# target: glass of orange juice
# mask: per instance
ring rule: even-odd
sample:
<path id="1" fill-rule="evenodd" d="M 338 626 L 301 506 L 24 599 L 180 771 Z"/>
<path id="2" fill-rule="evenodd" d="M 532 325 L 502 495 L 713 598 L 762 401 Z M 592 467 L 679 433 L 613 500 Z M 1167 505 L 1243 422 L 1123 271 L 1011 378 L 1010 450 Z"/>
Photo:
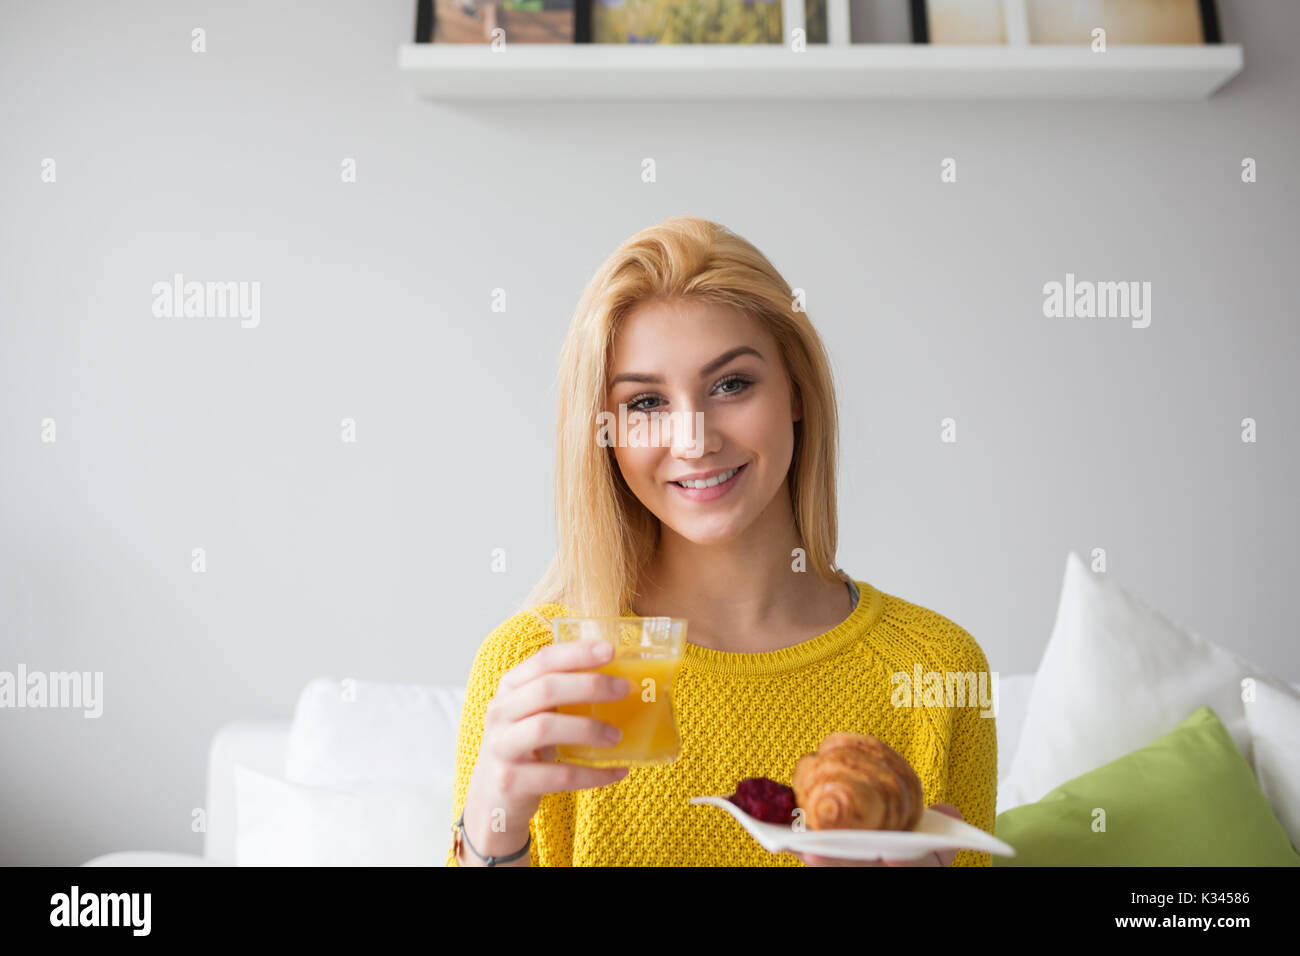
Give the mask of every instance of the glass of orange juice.
<path id="1" fill-rule="evenodd" d="M 610 662 L 593 670 L 628 679 L 630 693 L 620 700 L 557 705 L 557 712 L 590 717 L 621 728 L 623 736 L 611 746 L 557 745 L 557 754 L 561 760 L 591 766 L 642 766 L 672 763 L 679 756 L 680 742 L 670 693 L 683 657 L 687 621 L 682 619 L 663 617 L 590 617 L 552 619 L 554 642 L 603 640 L 614 644 L 615 654 Z"/>

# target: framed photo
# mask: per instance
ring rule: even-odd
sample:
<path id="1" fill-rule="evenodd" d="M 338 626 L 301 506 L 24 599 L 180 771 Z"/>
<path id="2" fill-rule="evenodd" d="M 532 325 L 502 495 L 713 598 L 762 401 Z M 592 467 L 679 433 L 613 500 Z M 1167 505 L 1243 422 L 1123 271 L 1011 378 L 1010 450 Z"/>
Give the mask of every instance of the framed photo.
<path id="1" fill-rule="evenodd" d="M 783 0 L 417 0 L 415 43 L 488 43 L 497 27 L 503 30 L 508 43 L 784 43 Z M 790 0 L 803 3 L 803 25 L 808 44 L 848 43 L 848 0 Z M 833 16 L 828 16 L 828 5 L 836 5 Z"/>
<path id="2" fill-rule="evenodd" d="M 1221 42 L 1217 12 L 1214 0 L 1089 0 L 1085 2 L 1064 2 L 1060 0 L 1028 0 L 1029 41 L 1035 44 L 1086 44 L 1091 42 L 1092 31 L 1099 27 L 1105 29 L 1107 44 L 1200 44 Z"/>
<path id="3" fill-rule="evenodd" d="M 592 4 L 591 22 L 592 42 L 615 44 L 638 43 L 680 44 L 711 43 L 750 44 L 783 43 L 783 0 L 589 0 Z"/>
<path id="4" fill-rule="evenodd" d="M 1095 28 L 1105 28 L 1109 44 L 1194 44 L 1222 42 L 1215 0 L 910 0 L 913 42 L 939 44 L 1003 44 L 1027 35 L 1027 42 L 1035 44 L 1089 44 Z"/>
<path id="5" fill-rule="evenodd" d="M 828 43 L 828 19 L 827 0 L 805 0 L 804 6 L 805 12 L 805 25 L 807 43 Z"/>
<path id="6" fill-rule="evenodd" d="M 914 0 L 910 2 L 913 43 L 998 45 L 1007 43 L 1008 31 L 1003 0 Z"/>
<path id="7" fill-rule="evenodd" d="M 587 42 L 589 37 L 589 17 L 591 0 L 417 0 L 416 43 L 489 43 L 498 27 L 504 31 L 507 42 L 535 44 Z"/>

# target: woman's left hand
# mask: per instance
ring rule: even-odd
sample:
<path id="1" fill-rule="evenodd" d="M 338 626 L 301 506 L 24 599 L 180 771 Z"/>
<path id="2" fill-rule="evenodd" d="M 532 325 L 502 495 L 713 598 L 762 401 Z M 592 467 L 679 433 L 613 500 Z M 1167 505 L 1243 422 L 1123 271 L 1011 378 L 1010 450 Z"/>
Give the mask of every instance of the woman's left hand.
<path id="1" fill-rule="evenodd" d="M 951 866 L 957 852 L 956 850 L 931 851 L 927 856 L 912 860 L 891 860 L 881 859 L 867 861 L 828 857 L 802 853 L 794 853 L 805 865 L 812 866 Z M 944 803 L 936 803 L 929 808 L 959 820 L 963 819 L 962 814 L 952 805 Z"/>

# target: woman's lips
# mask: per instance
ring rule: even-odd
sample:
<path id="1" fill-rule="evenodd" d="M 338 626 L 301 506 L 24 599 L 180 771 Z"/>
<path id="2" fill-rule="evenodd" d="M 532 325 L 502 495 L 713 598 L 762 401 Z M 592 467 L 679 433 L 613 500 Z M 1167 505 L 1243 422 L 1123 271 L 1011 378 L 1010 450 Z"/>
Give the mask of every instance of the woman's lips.
<path id="1" fill-rule="evenodd" d="M 727 494 L 738 482 L 746 472 L 748 463 L 746 463 L 728 480 L 712 487 L 700 488 L 685 488 L 675 482 L 669 482 L 670 486 L 678 493 L 689 500 L 698 502 L 714 500 Z"/>

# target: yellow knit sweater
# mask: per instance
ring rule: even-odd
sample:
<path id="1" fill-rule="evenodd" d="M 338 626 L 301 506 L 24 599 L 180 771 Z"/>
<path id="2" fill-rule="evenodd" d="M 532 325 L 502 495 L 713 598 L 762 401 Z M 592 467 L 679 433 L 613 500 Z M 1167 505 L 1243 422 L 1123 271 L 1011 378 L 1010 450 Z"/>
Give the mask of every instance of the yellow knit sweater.
<path id="1" fill-rule="evenodd" d="M 792 646 L 762 654 L 724 652 L 688 643 L 671 695 L 682 743 L 679 760 L 665 766 L 633 767 L 620 782 L 590 789 L 544 795 L 530 825 L 532 866 L 803 866 L 794 854 L 766 852 L 729 814 L 719 808 L 687 803 L 693 795 L 730 795 L 743 777 L 765 776 L 790 785 L 795 761 L 833 731 L 854 731 L 879 736 L 910 761 L 922 781 L 926 806 L 945 801 L 960 810 L 965 821 L 990 833 L 994 830 L 997 771 L 995 718 L 982 716 L 978 701 L 947 708 L 935 693 L 925 699 L 916 685 L 913 706 L 900 706 L 893 675 L 905 673 L 913 686 L 918 672 L 988 673 L 984 651 L 966 631 L 943 616 L 857 581 L 860 601 L 850 616 L 829 632 Z M 494 697 L 501 674 L 552 640 L 551 628 L 534 613 L 524 612 L 502 623 L 481 644 L 469 675 L 460 722 L 451 826 L 460 816 L 480 744 L 486 705 Z M 960 850 L 953 865 L 991 865 L 990 854 Z M 547 617 L 566 616 L 566 608 L 553 604 L 535 609 Z M 449 847 L 447 865 L 458 865 Z"/>

